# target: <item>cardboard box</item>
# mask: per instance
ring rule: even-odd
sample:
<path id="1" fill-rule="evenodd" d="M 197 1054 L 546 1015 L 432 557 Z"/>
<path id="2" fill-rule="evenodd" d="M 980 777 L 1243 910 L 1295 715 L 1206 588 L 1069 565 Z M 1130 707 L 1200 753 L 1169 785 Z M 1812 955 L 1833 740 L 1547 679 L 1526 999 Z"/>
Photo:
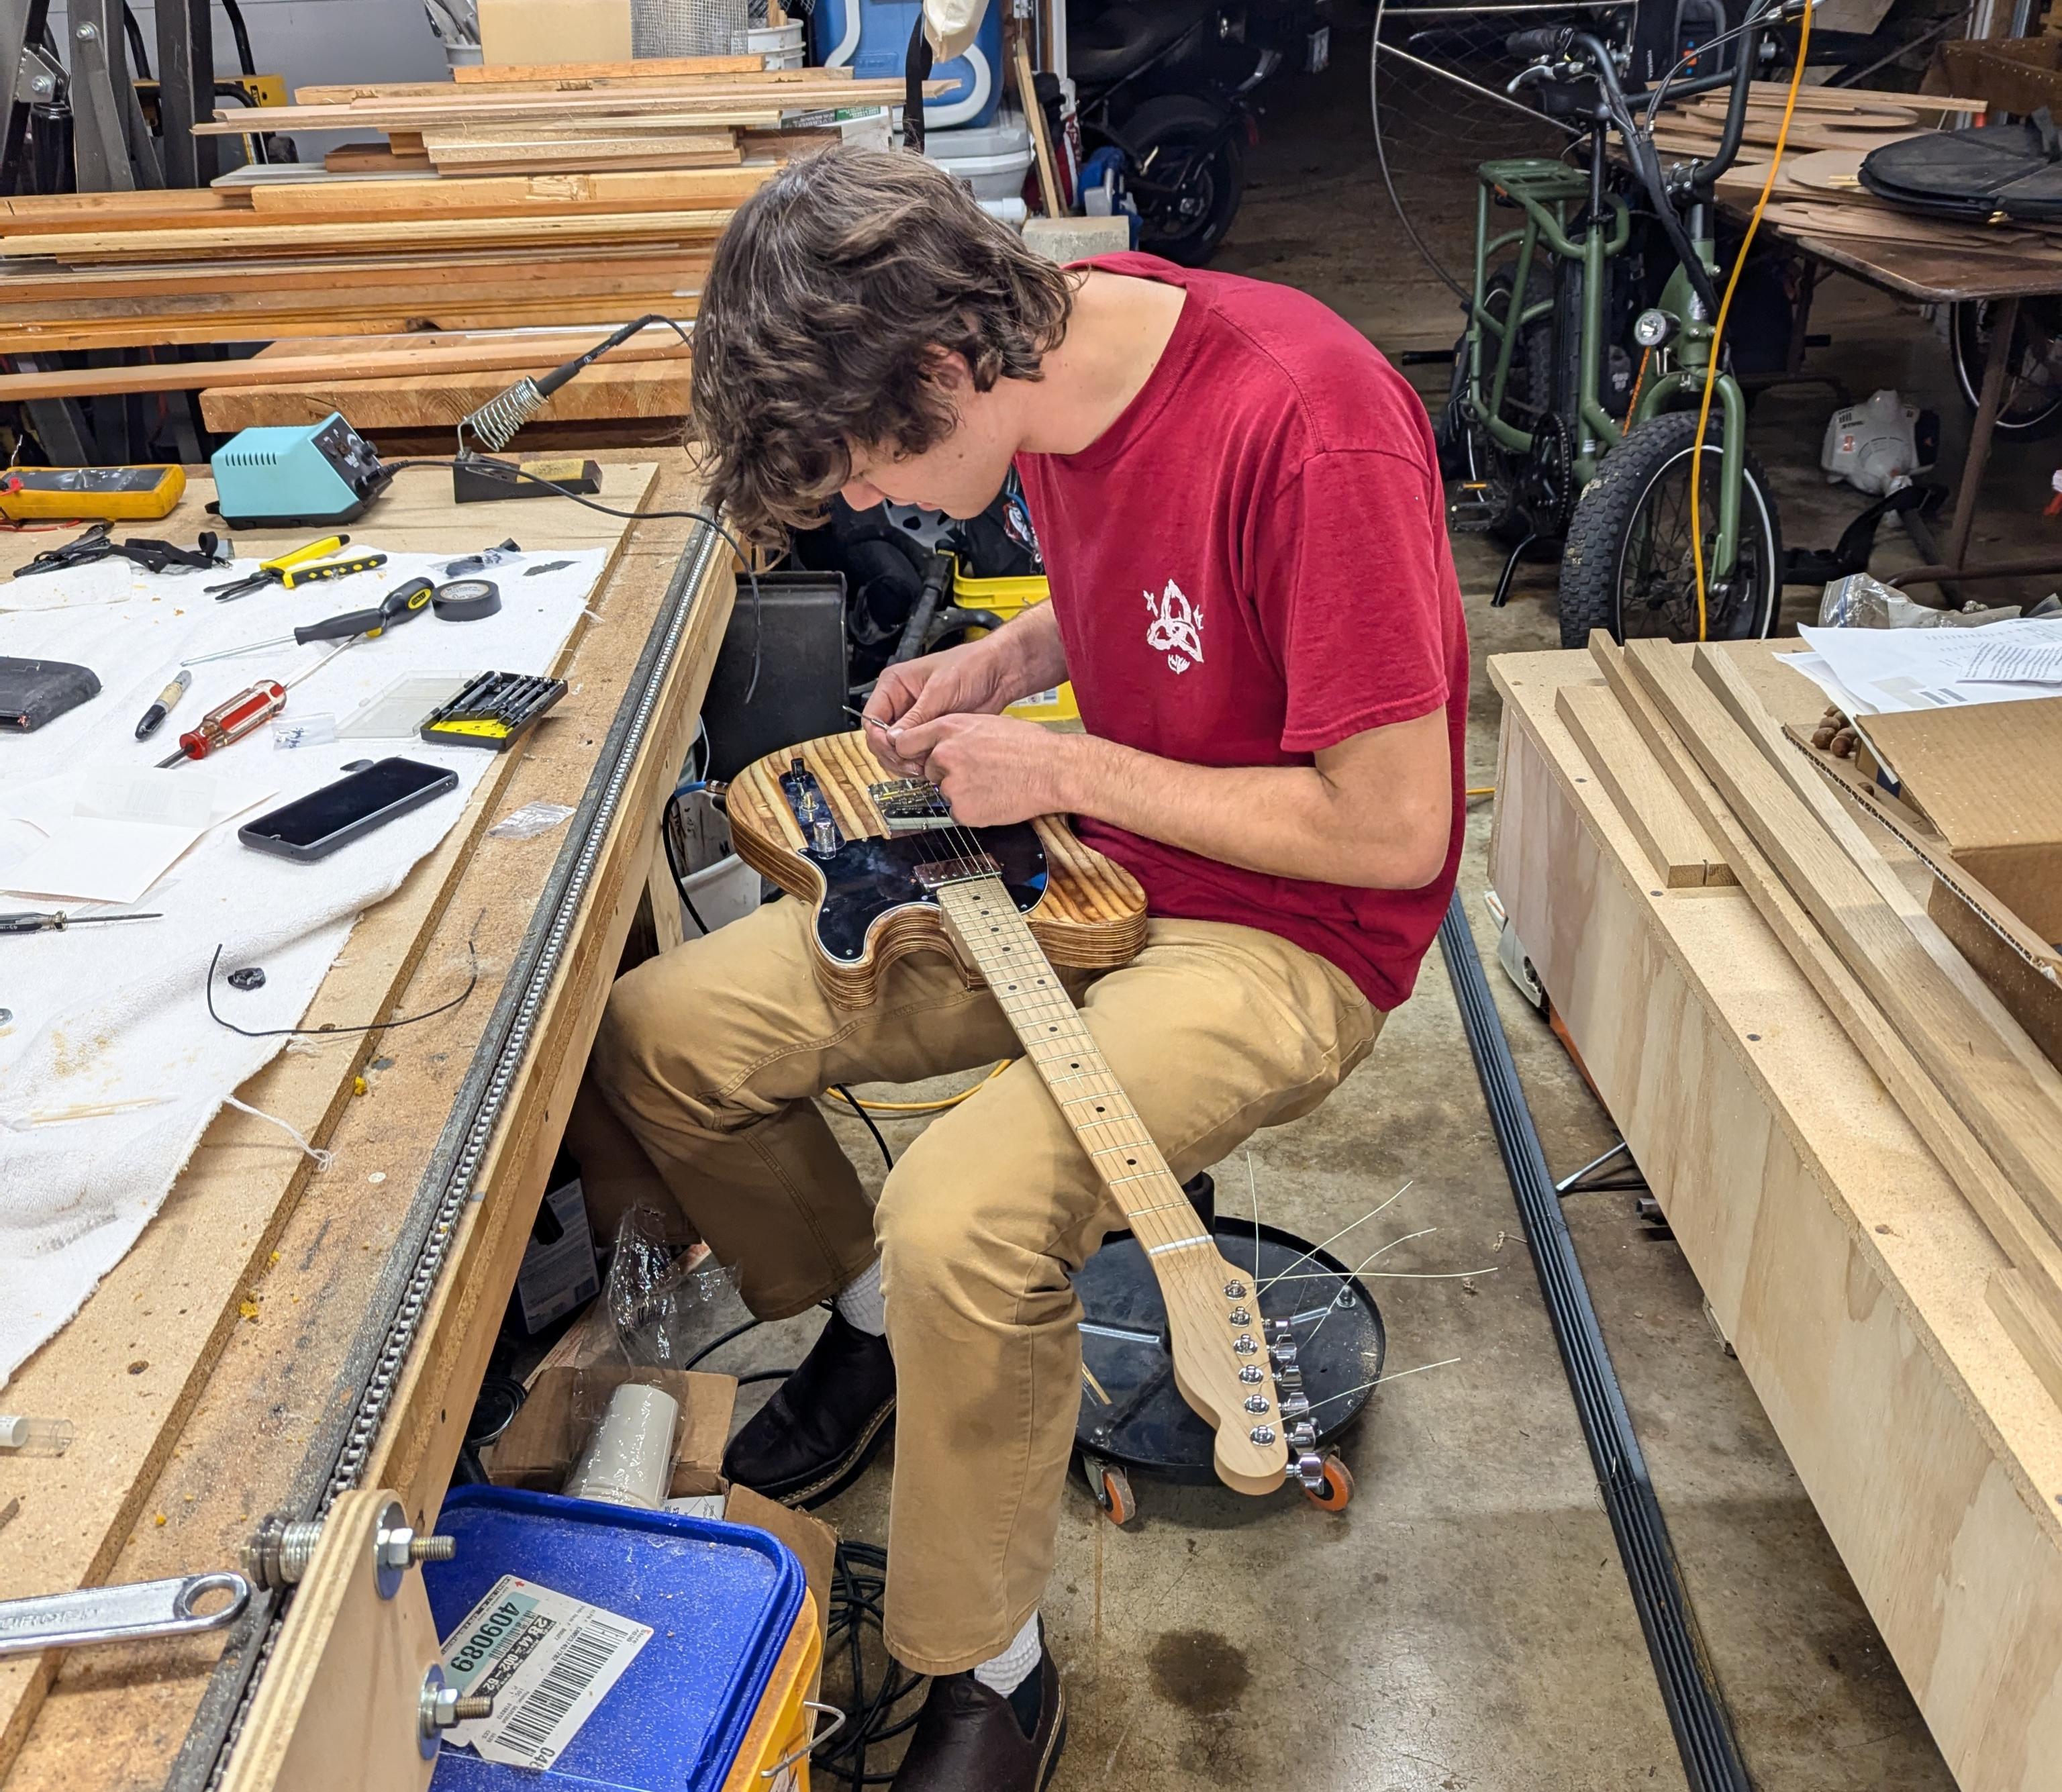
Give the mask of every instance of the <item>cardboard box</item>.
<path id="1" fill-rule="evenodd" d="M 2062 1064 L 2062 697 L 1859 717 L 1856 726 L 1865 749 L 1854 765 L 1813 755 L 1916 852 L 1935 876 L 1928 911 L 2048 1058 Z"/>
<path id="2" fill-rule="evenodd" d="M 803 1567 L 821 1630 L 827 1623 L 838 1536 L 830 1526 L 806 1513 L 790 1509 L 724 1478 L 720 1468 L 730 1432 L 737 1386 L 735 1378 L 722 1374 L 635 1369 L 625 1363 L 590 1361 L 583 1368 L 548 1360 L 531 1378 L 529 1398 L 485 1459 L 489 1474 L 495 1484 L 558 1493 L 586 1442 L 590 1420 L 581 1416 L 582 1393 L 590 1409 L 622 1383 L 632 1381 L 664 1389 L 680 1405 L 681 1415 L 668 1493 L 673 1497 L 720 1494 L 727 1521 L 767 1530 L 793 1551 Z M 568 1338 L 581 1336 L 584 1328 L 576 1328 Z"/>
<path id="3" fill-rule="evenodd" d="M 476 0 L 483 62 L 494 66 L 519 66 L 564 62 L 574 58 L 584 62 L 628 62 L 632 57 L 632 0 Z"/>

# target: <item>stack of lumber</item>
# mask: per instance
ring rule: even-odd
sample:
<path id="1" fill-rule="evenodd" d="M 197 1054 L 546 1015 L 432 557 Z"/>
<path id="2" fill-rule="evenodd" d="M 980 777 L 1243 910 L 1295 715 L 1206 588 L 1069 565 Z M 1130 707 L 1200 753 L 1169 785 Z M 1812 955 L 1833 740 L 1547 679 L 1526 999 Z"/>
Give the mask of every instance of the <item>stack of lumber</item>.
<path id="1" fill-rule="evenodd" d="M 1858 173 L 1863 159 L 1877 147 L 1923 131 L 1951 126 L 1985 102 L 1969 96 L 1904 94 L 1808 86 L 1801 89 L 1764 219 L 1796 236 L 1892 246 L 1938 255 L 2016 261 L 2052 254 L 2059 242 L 2054 231 L 2033 226 L 1997 227 L 1928 217 L 1882 202 L 1861 188 Z M 1757 202 L 1769 173 L 1787 90 L 1786 83 L 1754 82 L 1740 154 L 1716 186 L 1719 198 L 1744 210 Z M 1718 148 L 1727 112 L 1727 96 L 1721 91 L 1663 107 L 1656 118 L 1655 142 L 1666 155 L 1708 157 Z"/>
<path id="2" fill-rule="evenodd" d="M 14 354 L 543 326 L 604 327 L 646 311 L 691 317 L 712 246 L 737 205 L 790 157 L 840 138 L 833 114 L 885 106 L 902 98 L 902 82 L 856 81 L 844 70 L 764 70 L 751 58 L 712 58 L 523 71 L 523 78 L 300 91 L 301 104 L 262 110 L 265 130 L 345 128 L 385 133 L 385 142 L 357 153 L 359 174 L 293 166 L 240 170 L 208 190 L 0 199 L 0 343 Z M 200 134 L 247 131 L 254 114 L 232 108 L 195 127 Z"/>
<path id="3" fill-rule="evenodd" d="M 1609 752 L 1609 741 L 1637 736 L 1674 788 L 1645 791 L 1639 808 L 1694 844 L 1691 856 L 1702 862 L 1715 853 L 1989 1234 L 2004 1261 L 1990 1276 L 1985 1297 L 2000 1324 L 2050 1393 L 2062 1402 L 2062 1077 L 1932 919 L 1810 754 L 1783 731 L 1734 660 L 1721 651 L 1648 639 L 1618 648 L 1599 631 L 1591 647 L 1606 684 L 1562 689 L 1557 712 L 1601 774 L 1610 760 L 1622 777 L 1627 756 Z"/>

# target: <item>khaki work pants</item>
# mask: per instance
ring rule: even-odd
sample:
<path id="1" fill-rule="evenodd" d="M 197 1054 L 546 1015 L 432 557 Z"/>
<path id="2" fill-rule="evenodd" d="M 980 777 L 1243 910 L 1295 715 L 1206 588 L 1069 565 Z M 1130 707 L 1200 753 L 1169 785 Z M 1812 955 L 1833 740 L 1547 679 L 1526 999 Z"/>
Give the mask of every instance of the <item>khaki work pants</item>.
<path id="1" fill-rule="evenodd" d="M 961 1672 L 1001 1652 L 1036 1610 L 1051 1570 L 1080 1394 L 1079 1306 L 1069 1277 L 1124 1218 L 1030 1065 L 1021 1060 L 932 1123 L 897 1161 L 875 1208 L 812 1100 L 835 1082 L 915 1080 L 1016 1056 L 1018 1042 L 988 993 L 969 990 L 943 953 L 912 954 L 889 969 L 880 1000 L 860 1011 L 835 1006 L 814 980 L 808 906 L 784 899 L 626 973 L 612 992 L 589 1069 L 590 1090 L 571 1137 L 591 1194 L 604 1214 L 648 1193 L 653 1170 L 764 1319 L 784 1318 L 827 1298 L 880 1257 L 898 1393 L 885 1632 L 895 1657 L 921 1673 Z M 1369 1052 L 1383 1019 L 1339 969 L 1275 936 L 1230 924 L 1156 920 L 1143 951 L 1122 969 L 1064 977 L 1113 1071 L 1180 1179 L 1219 1161 L 1256 1131 L 1306 1114 Z"/>

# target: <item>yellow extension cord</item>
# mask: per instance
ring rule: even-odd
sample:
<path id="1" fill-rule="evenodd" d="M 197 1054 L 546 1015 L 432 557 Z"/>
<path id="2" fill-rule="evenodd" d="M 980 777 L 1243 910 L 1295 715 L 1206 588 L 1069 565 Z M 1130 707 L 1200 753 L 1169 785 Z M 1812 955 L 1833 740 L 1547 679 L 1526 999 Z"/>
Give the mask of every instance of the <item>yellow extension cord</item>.
<path id="1" fill-rule="evenodd" d="M 1707 583 L 1701 536 L 1701 459 L 1719 368 L 1725 324 L 1736 287 L 1779 170 L 1806 66 L 1811 21 L 1811 7 L 1808 3 L 1802 15 L 1796 58 L 1771 160 L 1726 286 L 1715 325 L 1692 451 L 1690 503 L 1699 642 L 1708 638 Z M 1735 451 L 1744 456 L 1744 441 L 1733 444 Z M 1780 568 L 1771 568 L 1771 576 L 1780 577 Z"/>
<path id="2" fill-rule="evenodd" d="M 861 1112 L 877 1113 L 915 1113 L 939 1112 L 954 1107 L 970 1097 L 988 1082 L 1000 1076 L 1015 1060 L 1006 1059 L 998 1063 L 986 1076 L 967 1088 L 949 1096 L 932 1101 L 913 1103 L 872 1101 L 851 1097 L 851 1104 Z M 825 1097 L 846 1105 L 847 1098 L 840 1089 L 825 1091 Z"/>

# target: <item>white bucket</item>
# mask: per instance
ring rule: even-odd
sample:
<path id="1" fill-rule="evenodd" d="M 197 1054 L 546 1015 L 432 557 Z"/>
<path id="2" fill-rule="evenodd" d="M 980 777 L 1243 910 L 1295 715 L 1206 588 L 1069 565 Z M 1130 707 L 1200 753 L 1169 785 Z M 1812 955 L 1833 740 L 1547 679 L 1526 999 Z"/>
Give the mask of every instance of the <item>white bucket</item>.
<path id="1" fill-rule="evenodd" d="M 733 853 L 683 879 L 682 887 L 703 927 L 712 932 L 730 922 L 750 915 L 761 904 L 760 873 Z M 684 930 L 688 938 L 699 936 L 693 916 L 685 916 Z"/>
<path id="2" fill-rule="evenodd" d="M 978 201 L 1003 201 L 1020 199 L 1025 178 L 1036 156 L 1030 132 L 1020 114 L 1004 113 L 989 126 L 928 132 L 924 154 L 969 184 Z"/>

